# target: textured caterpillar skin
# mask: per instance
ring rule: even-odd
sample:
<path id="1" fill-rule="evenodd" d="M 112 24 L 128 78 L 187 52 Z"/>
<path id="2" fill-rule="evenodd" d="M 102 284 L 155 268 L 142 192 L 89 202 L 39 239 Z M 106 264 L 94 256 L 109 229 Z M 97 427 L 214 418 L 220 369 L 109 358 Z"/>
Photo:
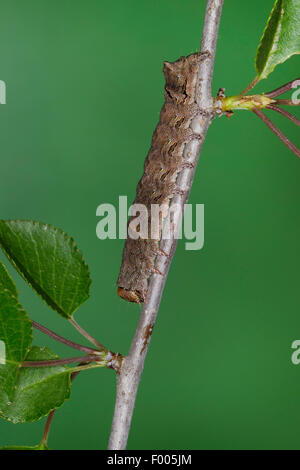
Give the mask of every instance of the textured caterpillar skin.
<path id="1" fill-rule="evenodd" d="M 118 279 L 118 295 L 128 301 L 140 303 L 145 301 L 149 279 L 154 269 L 155 260 L 159 250 L 159 240 L 151 239 L 151 222 L 150 218 L 151 204 L 169 204 L 176 193 L 176 180 L 185 163 L 184 154 L 185 145 L 193 139 L 197 138 L 190 128 L 191 121 L 199 112 L 195 100 L 197 76 L 201 55 L 196 53 L 186 57 L 182 57 L 174 63 L 164 62 L 163 71 L 166 83 L 164 95 L 165 101 L 160 114 L 160 120 L 153 134 L 151 146 L 144 165 L 144 173 L 138 184 L 134 204 L 142 204 L 147 207 L 149 216 L 148 223 L 148 239 L 133 239 L 128 236 L 125 243 L 120 272 Z M 161 227 L 158 228 L 161 234 Z"/>

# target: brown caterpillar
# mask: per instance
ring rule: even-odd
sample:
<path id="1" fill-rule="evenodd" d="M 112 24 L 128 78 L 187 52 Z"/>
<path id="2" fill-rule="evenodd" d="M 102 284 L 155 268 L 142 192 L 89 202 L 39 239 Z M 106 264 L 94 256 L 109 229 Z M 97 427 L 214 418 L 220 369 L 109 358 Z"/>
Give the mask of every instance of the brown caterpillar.
<path id="1" fill-rule="evenodd" d="M 140 303 L 145 301 L 150 276 L 155 270 L 154 266 L 156 257 L 159 252 L 159 240 L 151 238 L 151 221 L 150 213 L 152 204 L 169 204 L 176 193 L 176 180 L 179 172 L 188 164 L 184 158 L 184 149 L 186 144 L 193 139 L 199 138 L 190 128 L 191 121 L 199 112 L 195 101 L 197 78 L 197 74 L 201 57 L 200 53 L 195 53 L 171 63 L 165 61 L 163 71 L 166 80 L 164 96 L 165 101 L 160 114 L 160 120 L 153 134 L 151 147 L 145 161 L 144 168 L 144 173 L 138 184 L 134 204 L 144 204 L 148 210 L 149 215 L 148 220 L 149 234 L 147 239 L 132 239 L 128 233 L 123 252 L 122 263 L 118 280 L 118 295 L 127 301 Z M 161 234 L 161 225 L 158 230 Z"/>

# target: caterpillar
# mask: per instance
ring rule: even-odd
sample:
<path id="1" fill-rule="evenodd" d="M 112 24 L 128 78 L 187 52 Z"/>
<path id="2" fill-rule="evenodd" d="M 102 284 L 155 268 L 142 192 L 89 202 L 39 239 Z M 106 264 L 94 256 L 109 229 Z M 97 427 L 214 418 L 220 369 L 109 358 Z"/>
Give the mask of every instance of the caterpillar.
<path id="1" fill-rule="evenodd" d="M 184 149 L 187 143 L 194 139 L 200 138 L 190 128 L 192 119 L 200 113 L 195 99 L 199 64 L 202 59 L 200 52 L 182 57 L 174 62 L 164 62 L 163 72 L 165 77 L 164 104 L 161 110 L 159 122 L 153 134 L 151 146 L 144 164 L 144 173 L 138 184 L 134 204 L 142 204 L 148 209 L 148 238 L 142 238 L 132 239 L 128 231 L 123 252 L 121 267 L 117 283 L 119 296 L 130 302 L 140 303 L 145 301 L 150 276 L 155 271 L 155 262 L 159 249 L 159 239 L 151 237 L 151 220 L 150 213 L 152 204 L 170 204 L 174 195 L 179 193 L 176 187 L 176 180 L 180 171 L 189 164 L 184 156 Z M 161 235 L 161 222 L 158 230 Z M 128 227 L 133 218 L 130 217 Z"/>

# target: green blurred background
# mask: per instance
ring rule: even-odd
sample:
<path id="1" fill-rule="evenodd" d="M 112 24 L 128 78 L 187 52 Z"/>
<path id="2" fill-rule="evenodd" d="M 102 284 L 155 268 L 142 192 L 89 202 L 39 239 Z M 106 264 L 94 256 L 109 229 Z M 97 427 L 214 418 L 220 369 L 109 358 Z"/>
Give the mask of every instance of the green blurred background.
<path id="1" fill-rule="evenodd" d="M 300 162 L 251 112 L 240 112 L 230 119 L 217 119 L 210 128 L 197 171 L 190 202 L 205 204 L 205 247 L 200 251 L 186 251 L 181 240 L 171 268 L 140 386 L 128 445 L 128 449 L 300 449 L 300 368 L 291 363 L 291 342 L 300 338 L 299 291 L 300 223 Z M 0 186 L 1 218 L 40 220 L 62 228 L 75 238 L 91 269 L 93 282 L 91 299 L 76 313 L 76 320 L 112 350 L 127 353 L 138 319 L 139 307 L 122 301 L 115 292 L 123 245 L 122 239 L 101 241 L 96 238 L 96 207 L 103 202 L 117 204 L 119 195 L 127 195 L 132 202 L 163 100 L 162 62 L 199 50 L 205 6 L 205 0 L 117 0 L 111 1 L 79 0 L 9 0 L 1 3 L 0 32 L 0 78 L 7 84 L 7 104 L 0 107 L 1 181 Z M 115 393 L 115 378 L 112 370 L 94 370 L 81 374 L 74 384 L 71 399 L 57 412 L 49 440 L 51 449 L 106 449 L 112 417 Z M 257 45 L 274 0 L 243 2 L 236 0 L 225 0 L 219 39 L 213 92 L 221 86 L 230 94 L 236 94 L 254 78 L 254 57 Z M 10 268 L 20 292 L 20 298 L 31 318 L 78 342 L 82 339 L 70 324 L 50 310 Z M 43 421 L 20 426 L 0 421 L 0 445 L 39 443 Z M 300 57 L 294 56 L 257 87 L 258 92 L 267 91 L 299 76 Z M 35 344 L 47 345 L 63 357 L 72 356 L 72 351 L 35 331 Z M 274 119 L 293 141 L 299 145 L 299 129 L 275 114 Z"/>

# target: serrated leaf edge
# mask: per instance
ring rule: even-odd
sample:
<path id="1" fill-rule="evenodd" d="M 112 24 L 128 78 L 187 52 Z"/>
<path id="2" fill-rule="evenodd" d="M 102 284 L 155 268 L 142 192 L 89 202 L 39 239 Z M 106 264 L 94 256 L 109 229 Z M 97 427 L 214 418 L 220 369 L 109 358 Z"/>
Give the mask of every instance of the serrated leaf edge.
<path id="1" fill-rule="evenodd" d="M 277 0 L 274 4 L 265 27 L 260 41 L 257 50 L 255 58 L 255 67 L 258 74 L 256 78 L 257 81 L 263 80 L 268 78 L 268 77 L 274 70 L 277 66 L 285 62 L 294 55 L 299 55 L 300 52 L 293 52 L 281 60 L 274 64 L 267 74 L 261 73 L 260 75 L 256 66 L 259 53 L 262 47 L 263 39 L 264 41 L 265 34 L 269 26 L 269 24 L 272 18 L 273 13 L 277 6 L 278 2 L 283 0 Z M 279 20 L 279 32 L 278 27 L 275 36 L 274 43 L 269 53 L 269 57 L 264 66 L 264 70 L 265 69 L 277 45 L 279 40 L 282 26 Z M 280 19 L 281 21 L 284 14 L 284 5 L 282 5 Z"/>
<path id="2" fill-rule="evenodd" d="M 38 418 L 30 420 L 20 419 L 13 419 L 6 417 L 4 412 L 0 414 L 0 418 L 4 420 L 13 424 L 20 424 L 37 422 L 38 421 L 49 415 L 50 412 L 54 410 L 60 408 L 64 403 L 70 399 L 71 393 L 71 376 L 72 370 L 68 371 L 61 372 L 55 375 L 56 377 L 60 375 L 67 374 L 68 374 L 68 380 L 69 392 L 68 394 L 60 404 L 58 404 L 45 413 L 38 417 Z M 49 377 L 45 380 L 40 383 L 45 382 L 46 382 L 52 378 L 53 377 Z"/>
<path id="3" fill-rule="evenodd" d="M 260 41 L 257 50 L 255 60 L 255 66 L 256 70 L 258 73 L 258 78 L 261 79 L 267 78 L 267 75 L 265 78 L 261 73 L 260 75 L 257 69 L 257 60 L 263 44 L 264 39 L 274 12 L 276 8 L 279 1 L 282 2 L 282 0 L 276 0 L 269 16 Z M 268 55 L 270 56 L 274 46 L 274 43 Z M 264 66 L 264 70 L 266 67 L 268 60 L 267 60 Z M 278 32 L 279 31 L 276 31 L 276 36 Z M 281 17 L 282 15 L 282 10 L 281 12 Z M 278 44 L 278 40 L 277 38 L 277 42 Z"/>
<path id="4" fill-rule="evenodd" d="M 92 282 L 90 273 L 90 269 L 83 256 L 83 255 L 73 237 L 69 235 L 61 229 L 56 227 L 51 224 L 43 223 L 44 222 L 22 219 L 11 219 L 7 220 L 1 219 L 0 222 L 9 223 L 13 222 L 16 223 L 31 223 L 31 224 L 49 228 L 63 235 L 65 239 L 71 242 L 74 249 L 79 256 L 81 261 L 83 265 L 86 269 L 88 274 L 88 293 L 90 297 L 90 290 Z M 34 286 L 38 284 L 33 281 L 34 280 L 30 281 L 26 278 L 18 264 L 11 255 L 10 255 L 2 244 L 0 238 L 0 246 L 7 258 L 21 276 L 34 290 L 39 297 L 53 310 L 61 314 L 64 318 L 68 319 L 72 318 L 75 313 L 81 305 L 70 315 L 66 314 L 55 302 L 51 300 L 48 301 L 45 299 L 50 297 L 45 293 L 45 298 L 38 292 Z M 28 278 L 31 279 L 31 276 L 28 275 Z"/>
<path id="5" fill-rule="evenodd" d="M 4 263 L 3 264 L 1 260 L 0 263 L 1 268 L 4 270 L 4 271 L 7 276 L 7 277 L 11 283 L 12 286 L 14 290 L 14 292 L 12 292 L 9 288 L 5 287 L 4 286 L 3 290 L 8 290 L 17 300 L 18 298 L 18 293 L 17 288 L 13 279 L 7 269 Z"/>

